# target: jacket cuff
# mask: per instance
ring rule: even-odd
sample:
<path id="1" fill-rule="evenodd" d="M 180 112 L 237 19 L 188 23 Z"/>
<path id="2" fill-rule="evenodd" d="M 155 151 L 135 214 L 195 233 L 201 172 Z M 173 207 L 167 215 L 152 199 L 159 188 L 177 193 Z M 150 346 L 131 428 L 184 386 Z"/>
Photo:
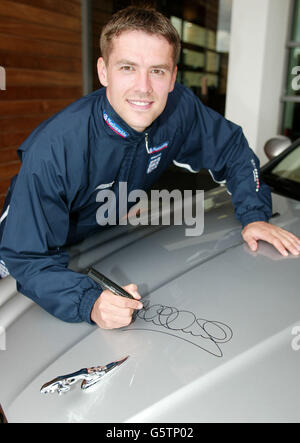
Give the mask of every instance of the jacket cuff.
<path id="1" fill-rule="evenodd" d="M 259 221 L 263 221 L 268 222 L 269 220 L 269 219 L 264 212 L 256 211 L 251 211 L 240 217 L 240 219 L 243 228 L 250 223 Z"/>
<path id="2" fill-rule="evenodd" d="M 100 288 L 96 288 L 92 287 L 84 292 L 79 305 L 79 315 L 82 320 L 85 321 L 90 324 L 95 324 L 91 319 L 91 312 L 95 302 L 99 297 L 102 291 L 102 289 Z"/>

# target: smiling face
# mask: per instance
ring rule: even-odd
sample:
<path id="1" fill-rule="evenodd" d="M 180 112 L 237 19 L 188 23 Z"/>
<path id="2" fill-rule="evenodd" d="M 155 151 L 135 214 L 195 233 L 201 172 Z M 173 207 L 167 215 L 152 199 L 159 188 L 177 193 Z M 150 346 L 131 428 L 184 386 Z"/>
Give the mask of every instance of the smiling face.
<path id="1" fill-rule="evenodd" d="M 164 37 L 145 33 L 141 31 L 126 31 L 113 39 L 112 51 L 106 64 L 102 56 L 98 61 L 98 73 L 101 84 L 107 88 L 107 97 L 112 107 L 127 124 L 137 131 L 142 132 L 162 113 L 165 107 L 169 93 L 173 90 L 176 78 L 177 70 L 173 61 L 173 48 Z"/>

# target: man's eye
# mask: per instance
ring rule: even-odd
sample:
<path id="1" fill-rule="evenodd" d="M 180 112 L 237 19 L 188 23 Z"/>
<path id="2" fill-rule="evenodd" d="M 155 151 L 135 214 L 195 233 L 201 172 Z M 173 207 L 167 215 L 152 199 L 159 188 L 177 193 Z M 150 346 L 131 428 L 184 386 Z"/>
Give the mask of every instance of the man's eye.
<path id="1" fill-rule="evenodd" d="M 121 70 L 126 71 L 132 71 L 133 69 L 133 67 L 128 65 L 123 65 L 125 66 L 121 66 Z"/>
<path id="2" fill-rule="evenodd" d="M 152 72 L 153 74 L 158 75 L 163 75 L 164 73 L 165 72 L 161 69 L 153 69 Z"/>

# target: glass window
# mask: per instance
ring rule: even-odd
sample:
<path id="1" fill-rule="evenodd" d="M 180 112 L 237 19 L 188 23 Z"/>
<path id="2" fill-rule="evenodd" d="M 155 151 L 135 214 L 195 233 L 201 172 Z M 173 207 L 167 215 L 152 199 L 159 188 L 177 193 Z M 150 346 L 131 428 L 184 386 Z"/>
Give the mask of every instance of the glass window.
<path id="1" fill-rule="evenodd" d="M 207 85 L 208 87 L 212 86 L 216 88 L 218 87 L 218 77 L 217 75 L 207 74 L 205 76 L 207 79 Z"/>
<path id="2" fill-rule="evenodd" d="M 296 0 L 295 7 L 294 22 L 293 27 L 292 40 L 295 41 L 300 42 L 300 0 Z"/>
<path id="3" fill-rule="evenodd" d="M 208 30 L 207 33 L 207 48 L 210 49 L 216 50 L 216 32 L 214 31 Z"/>
<path id="4" fill-rule="evenodd" d="M 206 2 L 203 0 L 197 0 L 189 2 L 175 2 L 172 0 L 165 0 L 165 4 L 170 8 L 170 15 L 172 24 L 180 35 L 182 46 L 178 68 L 177 80 L 191 89 L 206 105 L 211 107 L 224 116 L 225 110 L 225 105 L 230 34 L 232 0 L 214 0 L 210 2 Z"/>
<path id="5" fill-rule="evenodd" d="M 291 96 L 296 95 L 300 95 L 300 77 L 299 79 L 300 71 L 300 46 L 291 49 L 289 58 L 288 77 L 286 91 L 285 95 Z M 299 22 L 299 26 L 300 28 L 300 24 Z"/>
<path id="6" fill-rule="evenodd" d="M 289 137 L 293 140 L 295 140 L 300 137 L 300 124 L 299 126 L 300 118 L 300 103 L 286 102 L 284 105 L 283 131 L 284 134 Z"/>
<path id="7" fill-rule="evenodd" d="M 186 71 L 183 74 L 183 80 L 185 85 L 191 88 L 200 88 L 202 87 L 202 83 L 203 73 L 202 73 Z"/>
<path id="8" fill-rule="evenodd" d="M 200 46 L 205 46 L 206 44 L 206 29 L 202 27 L 186 21 L 184 21 L 183 24 L 183 36 L 182 38 L 183 42 L 190 43 Z"/>
<path id="9" fill-rule="evenodd" d="M 174 26 L 178 33 L 181 39 L 182 37 L 182 19 L 179 18 L 172 15 L 170 19 L 173 26 Z"/>
<path id="10" fill-rule="evenodd" d="M 206 56 L 206 70 L 212 72 L 218 72 L 219 68 L 219 58 L 216 52 L 207 51 Z"/>
<path id="11" fill-rule="evenodd" d="M 283 97 L 284 104 L 283 115 L 283 122 L 282 130 L 283 134 L 289 136 L 292 140 L 296 140 L 300 135 L 300 56 L 300 0 L 295 0 L 295 7 L 293 17 L 293 23 L 291 31 L 290 40 L 288 44 L 289 51 L 287 77 L 287 81 Z"/>
<path id="12" fill-rule="evenodd" d="M 217 75 L 201 73 L 188 71 L 183 72 L 183 80 L 185 85 L 193 89 L 199 90 L 200 89 L 203 94 L 207 87 L 218 87 L 218 77 Z"/>
<path id="13" fill-rule="evenodd" d="M 272 174 L 276 175 L 282 178 L 290 180 L 295 182 L 300 183 L 300 146 L 295 149 L 288 155 L 272 170 Z"/>
<path id="14" fill-rule="evenodd" d="M 220 0 L 219 3 L 218 19 L 217 34 L 217 51 L 222 52 L 229 53 L 230 41 L 231 16 L 232 4 L 232 0 Z"/>
<path id="15" fill-rule="evenodd" d="M 196 68 L 203 68 L 205 65 L 205 54 L 201 52 L 198 52 L 186 49 L 183 49 L 183 64 L 189 66 Z"/>

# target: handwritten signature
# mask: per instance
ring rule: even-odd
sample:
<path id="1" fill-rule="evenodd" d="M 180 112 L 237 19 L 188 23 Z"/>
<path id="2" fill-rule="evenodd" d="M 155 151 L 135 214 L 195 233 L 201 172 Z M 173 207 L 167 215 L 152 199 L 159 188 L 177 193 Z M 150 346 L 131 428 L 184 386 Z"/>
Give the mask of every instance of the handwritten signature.
<path id="1" fill-rule="evenodd" d="M 137 312 L 136 316 L 148 323 L 152 323 L 160 328 L 156 329 L 141 328 L 131 327 L 130 330 L 150 330 L 154 332 L 159 332 L 167 334 L 188 342 L 197 347 L 217 357 L 223 357 L 223 353 L 219 345 L 230 341 L 233 335 L 233 331 L 229 326 L 222 322 L 209 320 L 202 318 L 197 318 L 194 313 L 186 310 L 180 310 L 174 307 L 158 304 L 150 305 L 150 302 L 145 301 L 143 309 Z"/>

